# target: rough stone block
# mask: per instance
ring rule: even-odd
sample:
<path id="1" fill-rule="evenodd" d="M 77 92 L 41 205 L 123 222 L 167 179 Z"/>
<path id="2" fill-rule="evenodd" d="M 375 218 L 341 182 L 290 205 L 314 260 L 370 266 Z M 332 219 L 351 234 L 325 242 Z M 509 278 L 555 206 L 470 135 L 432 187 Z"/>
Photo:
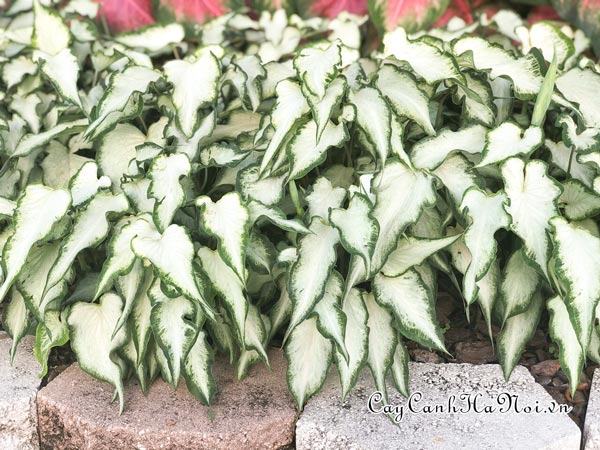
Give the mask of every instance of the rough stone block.
<path id="1" fill-rule="evenodd" d="M 596 369 L 593 376 L 585 418 L 583 434 L 584 448 L 586 450 L 600 450 L 600 369 Z"/>
<path id="2" fill-rule="evenodd" d="M 126 386 L 125 399 L 125 411 L 119 417 L 118 404 L 110 402 L 114 391 L 110 385 L 94 380 L 74 364 L 43 388 L 38 395 L 38 404 L 40 443 L 43 449 L 63 450 L 172 449 L 270 449 L 283 448 L 293 444 L 295 423 L 297 414 L 291 397 L 287 391 L 285 371 L 286 363 L 281 350 L 270 351 L 270 370 L 262 364 L 255 365 L 246 379 L 237 382 L 232 367 L 223 361 L 217 361 L 214 370 L 220 392 L 214 405 L 207 407 L 189 393 L 183 380 L 176 391 L 161 380 L 154 382 L 146 398 L 137 385 Z"/>
<path id="3" fill-rule="evenodd" d="M 14 365 L 10 364 L 9 353 L 13 340 L 5 333 L 0 331 L 0 449 L 9 450 L 34 450 L 39 448 L 37 429 L 36 396 L 41 381 L 37 376 L 40 368 L 32 353 L 32 348 L 34 344 L 33 336 L 27 336 L 22 340 L 15 356 Z"/>
<path id="4" fill-rule="evenodd" d="M 502 400 L 508 401 L 508 396 L 517 395 L 519 408 L 540 406 L 545 412 L 554 400 L 533 378 L 524 367 L 517 367 L 508 382 L 504 381 L 499 365 L 444 364 L 410 363 L 410 383 L 413 408 L 416 412 L 408 411 L 408 401 L 398 394 L 389 382 L 389 405 L 398 406 L 395 416 L 403 412 L 402 420 L 393 421 L 384 415 L 370 412 L 368 405 L 370 396 L 375 390 L 370 373 L 364 370 L 354 390 L 345 401 L 341 400 L 337 374 L 331 373 L 322 392 L 309 401 L 297 423 L 296 432 L 296 446 L 297 450 L 376 449 L 517 449 L 579 449 L 581 436 L 579 428 L 565 413 L 515 411 L 508 403 L 500 404 Z M 496 412 L 459 411 L 467 408 L 469 398 L 459 398 L 464 393 L 482 410 L 486 405 L 496 407 Z M 380 412 L 383 402 L 373 402 L 373 409 Z M 454 411 L 449 405 L 455 395 Z M 506 412 L 498 412 L 502 405 Z M 432 411 L 425 412 L 428 405 Z"/>

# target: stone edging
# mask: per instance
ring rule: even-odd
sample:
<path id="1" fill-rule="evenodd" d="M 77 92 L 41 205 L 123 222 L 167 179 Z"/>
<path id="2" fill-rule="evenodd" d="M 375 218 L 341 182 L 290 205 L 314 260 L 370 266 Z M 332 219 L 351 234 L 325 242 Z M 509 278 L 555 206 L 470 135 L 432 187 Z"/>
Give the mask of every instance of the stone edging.
<path id="1" fill-rule="evenodd" d="M 155 383 L 145 398 L 137 385 L 126 389 L 126 411 L 119 417 L 117 404 L 111 404 L 112 388 L 85 375 L 75 363 L 39 391 L 38 366 L 31 353 L 32 340 L 27 337 L 17 355 L 15 367 L 9 367 L 6 355 L 0 361 L 0 448 L 26 450 L 45 449 L 92 449 L 97 450 L 127 448 L 162 449 L 283 448 L 295 446 L 299 449 L 396 448 L 401 441 L 405 448 L 426 448 L 434 444 L 437 448 L 490 448 L 522 447 L 579 449 L 581 436 L 579 429 L 568 417 L 552 414 L 537 418 L 527 414 L 506 414 L 501 417 L 481 414 L 406 415 L 398 427 L 382 415 L 370 414 L 367 407 L 368 399 L 374 389 L 366 369 L 350 399 L 341 402 L 336 373 L 331 373 L 322 392 L 309 402 L 299 417 L 287 391 L 284 358 L 280 350 L 270 351 L 271 370 L 262 365 L 254 366 L 248 379 L 238 382 L 226 363 L 216 364 L 215 370 L 221 391 L 217 404 L 210 407 L 203 406 L 189 394 L 183 381 L 176 391 L 161 381 Z M 552 399 L 524 368 L 517 368 L 509 383 L 503 382 L 498 365 L 440 364 L 411 363 L 411 390 L 423 392 L 423 401 L 435 402 L 461 390 L 486 394 L 507 390 L 521 395 L 524 402 L 547 402 Z M 600 372 L 597 371 L 591 393 L 589 410 L 585 426 L 586 450 L 600 450 Z M 0 352 L 8 353 L 11 341 L 0 332 Z M 390 404 L 403 405 L 406 401 L 390 391 Z"/>

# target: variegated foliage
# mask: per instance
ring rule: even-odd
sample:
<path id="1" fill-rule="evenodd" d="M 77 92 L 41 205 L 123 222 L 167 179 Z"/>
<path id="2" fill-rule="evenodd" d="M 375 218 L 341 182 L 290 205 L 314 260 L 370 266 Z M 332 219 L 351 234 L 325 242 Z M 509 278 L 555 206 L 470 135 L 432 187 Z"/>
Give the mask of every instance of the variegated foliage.
<path id="1" fill-rule="evenodd" d="M 190 37 L 180 25 L 155 26 L 111 39 L 86 18 L 96 12 L 86 1 L 72 0 L 59 11 L 40 4 L 1 18 L 1 127 L 0 222 L 2 325 L 17 344 L 26 333 L 36 333 L 35 353 L 45 372 L 50 349 L 68 342 L 85 372 L 113 384 L 123 406 L 123 382 L 134 376 L 146 390 L 157 376 L 176 386 L 183 376 L 190 391 L 206 404 L 213 400 L 218 383 L 211 371 L 216 352 L 227 356 L 241 378 L 253 363 L 268 363 L 268 347 L 283 345 L 288 361 L 288 384 L 300 408 L 319 389 L 333 364 L 339 374 L 343 396 L 350 392 L 360 371 L 368 366 L 383 393 L 389 373 L 402 393 L 407 394 L 407 340 L 445 353 L 444 335 L 435 314 L 438 285 L 460 287 L 466 311 L 502 328 L 497 340 L 498 356 L 508 377 L 547 306 L 551 333 L 573 387 L 587 355 L 599 355 L 596 305 L 600 296 L 600 241 L 596 219 L 600 211 L 600 116 L 598 67 L 583 56 L 588 44 L 581 32 L 544 23 L 531 26 L 491 19 L 480 25 L 437 30 L 430 35 L 410 35 L 400 27 L 386 34 L 381 52 L 360 54 L 363 19 L 348 15 L 304 21 L 280 11 L 255 19 L 231 13 L 206 24 Z"/>

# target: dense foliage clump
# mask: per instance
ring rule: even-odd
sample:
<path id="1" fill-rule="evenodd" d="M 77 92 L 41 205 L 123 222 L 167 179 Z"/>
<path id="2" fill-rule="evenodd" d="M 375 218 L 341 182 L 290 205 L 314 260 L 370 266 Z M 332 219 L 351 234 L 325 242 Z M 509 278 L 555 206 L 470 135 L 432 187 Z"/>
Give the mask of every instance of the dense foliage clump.
<path id="1" fill-rule="evenodd" d="M 574 390 L 586 356 L 600 362 L 600 338 L 595 324 L 600 288 L 600 237 L 596 219 L 600 209 L 600 68 L 586 56 L 590 42 L 581 31 L 544 21 L 528 27 L 516 14 L 503 10 L 472 25 L 454 19 L 445 29 L 410 35 L 402 27 L 387 33 L 379 50 L 367 55 L 362 45 L 364 19 L 346 14 L 330 20 L 264 13 L 256 20 L 241 14 L 224 15 L 193 31 L 176 24 L 151 26 L 134 33 L 108 37 L 91 20 L 96 12 L 92 3 L 72 1 L 59 11 L 34 3 L 34 8 L 2 19 L 0 130 L 2 141 L 0 183 L 0 299 L 5 299 L 2 324 L 17 344 L 26 333 L 36 333 L 35 353 L 45 373 L 50 349 L 69 343 L 84 371 L 113 385 L 123 407 L 123 382 L 135 376 L 145 390 L 158 375 L 175 386 L 183 375 L 188 387 L 202 402 L 212 402 L 218 385 L 211 372 L 215 352 L 226 354 L 241 378 L 258 360 L 268 364 L 268 346 L 283 345 L 288 361 L 288 384 L 300 408 L 319 388 L 334 363 L 345 396 L 366 364 L 383 393 L 390 372 L 398 390 L 406 395 L 408 371 L 405 339 L 445 353 L 444 336 L 434 313 L 439 280 L 461 292 L 467 315 L 482 314 L 487 324 L 501 327 L 495 345 L 506 376 L 510 375 L 545 308 L 550 312 L 549 327 Z"/>

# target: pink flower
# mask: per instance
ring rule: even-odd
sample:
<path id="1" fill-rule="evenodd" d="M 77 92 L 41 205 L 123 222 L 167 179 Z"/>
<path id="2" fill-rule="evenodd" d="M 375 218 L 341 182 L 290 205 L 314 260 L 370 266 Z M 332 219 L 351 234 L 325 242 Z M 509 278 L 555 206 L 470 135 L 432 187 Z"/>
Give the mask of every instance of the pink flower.
<path id="1" fill-rule="evenodd" d="M 177 21 L 185 20 L 200 23 L 202 23 L 210 18 L 222 15 L 228 10 L 224 5 L 224 1 L 214 0 L 160 0 L 161 5 L 173 13 Z"/>
<path id="2" fill-rule="evenodd" d="M 151 0 L 99 0 L 100 5 L 99 12 L 99 16 L 104 18 L 110 29 L 115 32 L 120 32 L 133 30 L 145 26 L 156 23 L 152 11 L 152 7 Z"/>
<path id="3" fill-rule="evenodd" d="M 315 15 L 333 18 L 343 11 L 346 11 L 353 14 L 362 15 L 367 13 L 367 0 L 317 0 L 310 8 L 311 13 Z"/>
<path id="4" fill-rule="evenodd" d="M 452 0 L 448 7 L 441 17 L 434 23 L 433 27 L 442 27 L 446 25 L 452 17 L 459 17 L 463 19 L 465 23 L 469 24 L 473 22 L 473 18 L 470 3 L 466 0 Z"/>

